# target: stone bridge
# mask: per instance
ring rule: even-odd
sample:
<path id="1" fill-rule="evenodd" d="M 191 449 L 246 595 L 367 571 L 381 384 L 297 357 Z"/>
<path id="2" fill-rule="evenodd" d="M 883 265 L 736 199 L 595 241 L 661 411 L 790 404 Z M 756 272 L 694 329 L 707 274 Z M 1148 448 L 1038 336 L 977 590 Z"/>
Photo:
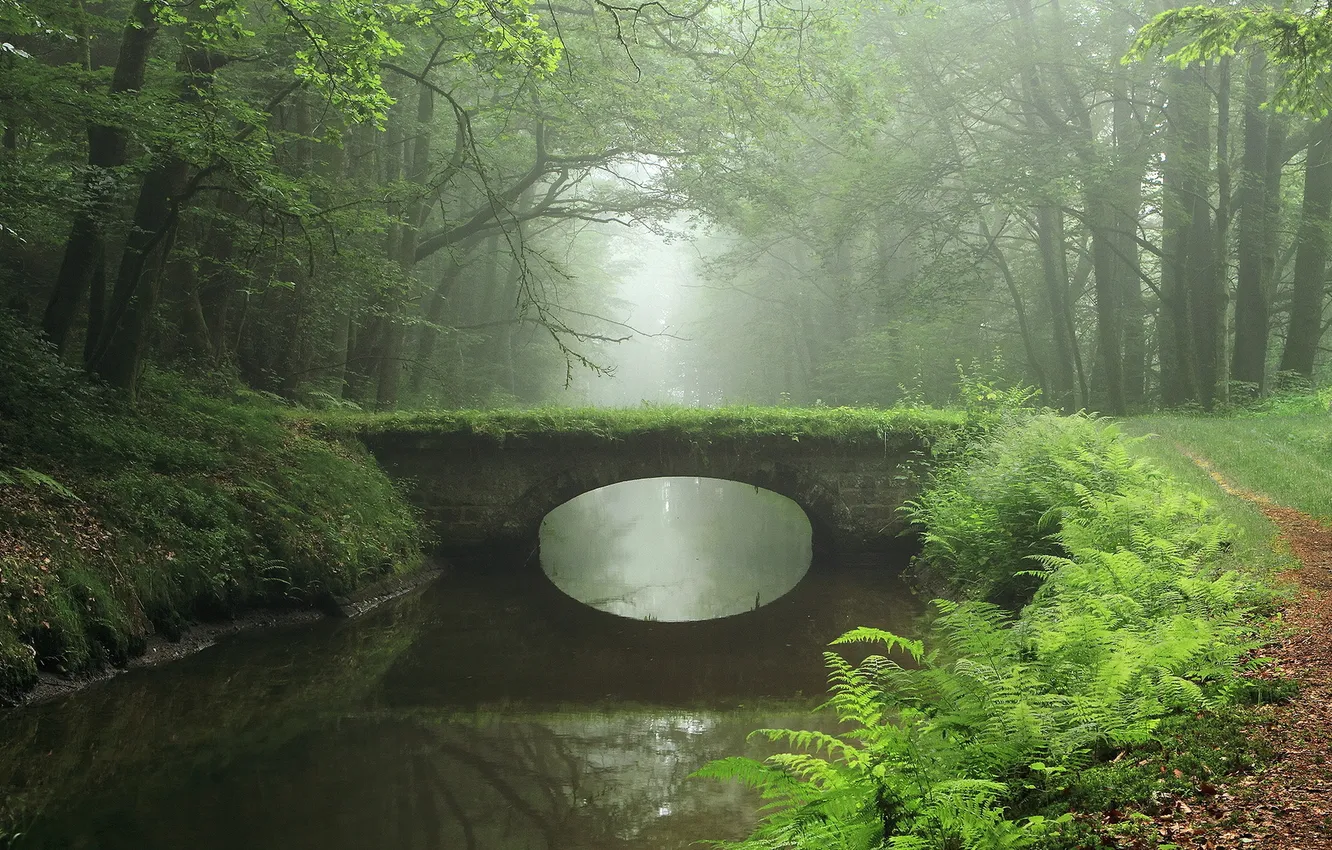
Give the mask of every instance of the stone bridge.
<path id="1" fill-rule="evenodd" d="M 755 485 L 789 497 L 807 513 L 814 531 L 814 545 L 843 549 L 869 549 L 888 546 L 907 525 L 898 508 L 918 491 L 918 485 L 930 462 L 929 439 L 918 432 L 906 431 L 837 438 L 767 434 L 704 437 L 652 430 L 613 437 L 595 433 L 532 433 L 499 437 L 464 430 L 395 430 L 391 427 L 360 435 L 391 477 L 403 481 L 446 552 L 493 545 L 522 545 L 534 542 L 542 519 L 550 510 L 583 493 L 622 481 L 665 476 L 711 477 Z"/>

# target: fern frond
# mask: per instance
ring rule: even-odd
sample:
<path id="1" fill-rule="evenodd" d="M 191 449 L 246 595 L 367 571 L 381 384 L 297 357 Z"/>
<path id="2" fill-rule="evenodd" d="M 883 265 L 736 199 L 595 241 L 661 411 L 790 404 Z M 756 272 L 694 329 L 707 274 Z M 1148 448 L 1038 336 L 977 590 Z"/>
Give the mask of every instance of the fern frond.
<path id="1" fill-rule="evenodd" d="M 832 641 L 830 645 L 844 645 L 856 643 L 881 643 L 890 651 L 894 649 L 900 649 L 906 651 L 915 660 L 919 662 L 924 654 L 923 642 L 899 636 L 885 630 L 868 627 L 857 627 L 846 632 Z"/>

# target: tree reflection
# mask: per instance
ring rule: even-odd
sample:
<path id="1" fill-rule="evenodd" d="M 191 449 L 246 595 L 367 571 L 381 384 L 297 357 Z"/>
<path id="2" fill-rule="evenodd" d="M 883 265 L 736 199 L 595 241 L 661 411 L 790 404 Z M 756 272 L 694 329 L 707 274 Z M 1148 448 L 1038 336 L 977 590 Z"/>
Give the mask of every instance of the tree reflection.
<path id="1" fill-rule="evenodd" d="M 483 714 L 457 718 L 417 710 L 332 717 L 275 750 L 240 754 L 222 771 L 203 771 L 170 783 L 154 782 L 150 775 L 132 778 L 121 794 L 84 802 L 41 830 L 43 845 L 108 850 L 192 847 L 200 850 L 310 846 L 336 850 L 377 846 L 402 850 L 618 850 L 622 848 L 683 848 L 701 837 L 741 836 L 759 803 L 747 790 L 688 777 L 711 758 L 751 751 L 744 737 L 756 724 L 796 722 L 796 716 L 632 712 L 541 717 Z"/>

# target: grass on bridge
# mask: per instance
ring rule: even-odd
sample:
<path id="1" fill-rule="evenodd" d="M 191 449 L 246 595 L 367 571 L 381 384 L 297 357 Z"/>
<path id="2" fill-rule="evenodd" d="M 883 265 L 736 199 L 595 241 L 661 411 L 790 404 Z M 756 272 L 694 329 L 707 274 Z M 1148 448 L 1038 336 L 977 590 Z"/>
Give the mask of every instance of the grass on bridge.
<path id="1" fill-rule="evenodd" d="M 614 440 L 652 434 L 702 441 L 714 438 L 760 437 L 806 438 L 839 441 L 883 440 L 895 435 L 910 435 L 930 440 L 955 433 L 969 421 L 964 411 L 921 408 L 781 407 L 740 407 L 706 408 L 648 405 L 630 408 L 562 408 L 420 411 L 373 414 L 342 412 L 319 413 L 310 421 L 337 434 L 358 435 L 381 433 L 468 433 L 495 437 L 591 434 Z"/>

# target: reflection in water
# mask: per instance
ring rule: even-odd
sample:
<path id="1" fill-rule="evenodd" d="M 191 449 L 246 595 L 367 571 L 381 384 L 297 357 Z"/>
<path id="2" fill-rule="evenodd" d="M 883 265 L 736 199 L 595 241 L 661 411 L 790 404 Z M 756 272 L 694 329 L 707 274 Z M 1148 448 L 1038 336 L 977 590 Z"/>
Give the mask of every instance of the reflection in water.
<path id="1" fill-rule="evenodd" d="M 220 770 L 199 770 L 170 783 L 150 781 L 131 798 L 121 795 L 94 801 L 45 824 L 32 837 L 46 847 L 82 847 L 103 850 L 234 850 L 238 848 L 467 848 L 474 850 L 601 850 L 605 848 L 684 848 L 697 837 L 738 837 L 751 822 L 757 801 L 747 789 L 688 777 L 710 759 L 737 753 L 764 755 L 744 740 L 756 723 L 776 719 L 769 715 L 639 713 L 533 716 L 517 719 L 497 715 L 453 716 L 447 713 L 368 712 L 321 718 L 277 750 L 238 753 Z"/>
<path id="2" fill-rule="evenodd" d="M 542 569 L 561 590 L 592 607 L 622 616 L 659 621 L 693 621 L 727 616 L 753 610 L 788 593 L 805 574 L 811 561 L 811 525 L 799 506 L 781 495 L 754 486 L 719 479 L 674 477 L 635 480 L 612 485 L 581 495 L 550 512 L 539 532 Z"/>
<path id="3" fill-rule="evenodd" d="M 908 632 L 915 605 L 881 560 L 817 564 L 795 592 L 751 615 L 697 623 L 649 623 L 611 616 L 577 603 L 543 580 L 536 567 L 482 560 L 361 619 L 324 622 L 288 631 L 242 636 L 169 666 L 131 673 L 61 700 L 0 717 L 0 821 L 17 817 L 26 833 L 12 849 L 56 848 L 79 850 L 286 850 L 315 846 L 321 850 L 683 850 L 702 838 L 739 838 L 753 821 L 759 800 L 742 787 L 688 778 L 695 769 L 718 756 L 764 754 L 745 735 L 754 728 L 811 725 L 808 709 L 824 690 L 819 651 L 835 635 L 858 623 Z"/>

